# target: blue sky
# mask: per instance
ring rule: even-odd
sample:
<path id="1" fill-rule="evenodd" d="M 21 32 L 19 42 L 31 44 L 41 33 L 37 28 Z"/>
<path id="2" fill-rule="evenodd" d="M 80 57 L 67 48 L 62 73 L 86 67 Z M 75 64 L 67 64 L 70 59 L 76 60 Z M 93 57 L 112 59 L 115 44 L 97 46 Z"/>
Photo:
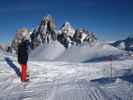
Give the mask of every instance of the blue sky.
<path id="1" fill-rule="evenodd" d="M 30 30 L 34 28 L 39 23 L 43 16 L 50 14 L 54 17 L 56 21 L 57 27 L 58 29 L 65 21 L 69 21 L 73 26 L 75 28 L 83 27 L 92 32 L 95 32 L 99 40 L 114 40 L 123 39 L 127 37 L 128 36 L 133 34 L 133 6 L 133 0 L 1 0 L 0 3 L 0 42 L 3 43 L 9 43 L 14 35 L 15 35 L 16 30 L 20 28 L 25 27 L 29 28 Z"/>

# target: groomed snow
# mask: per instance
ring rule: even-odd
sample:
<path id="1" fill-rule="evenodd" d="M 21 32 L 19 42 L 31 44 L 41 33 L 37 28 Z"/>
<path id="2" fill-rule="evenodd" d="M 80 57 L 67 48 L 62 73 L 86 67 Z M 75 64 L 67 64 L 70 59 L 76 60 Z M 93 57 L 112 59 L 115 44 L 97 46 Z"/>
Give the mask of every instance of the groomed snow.
<path id="1" fill-rule="evenodd" d="M 54 62 L 34 61 L 30 61 L 28 64 L 29 69 L 30 73 L 30 82 L 26 83 L 22 83 L 11 66 L 5 61 L 5 58 L 7 58 L 14 61 L 12 62 L 16 67 L 20 67 L 16 61 L 16 58 L 10 55 L 10 56 L 6 54 L 2 57 L 0 57 L 1 58 L 0 67 L 0 100 L 133 100 L 133 81 L 129 81 L 128 78 L 124 79 L 123 78 L 128 76 L 132 76 L 133 70 L 133 63 L 132 58 L 123 60 L 116 61 L 110 62 L 112 61 L 107 61 L 91 63 L 83 63 L 62 62 L 58 61 Z"/>

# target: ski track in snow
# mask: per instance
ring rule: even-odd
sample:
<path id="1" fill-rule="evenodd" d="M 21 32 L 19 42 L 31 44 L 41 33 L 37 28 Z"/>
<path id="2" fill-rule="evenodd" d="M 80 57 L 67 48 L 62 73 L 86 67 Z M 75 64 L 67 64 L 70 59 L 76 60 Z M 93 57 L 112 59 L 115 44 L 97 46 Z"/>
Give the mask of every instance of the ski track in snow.
<path id="1" fill-rule="evenodd" d="M 129 59 L 121 61 L 113 61 L 111 64 L 111 61 L 92 63 L 79 63 L 57 62 L 41 62 L 32 61 L 28 63 L 28 67 L 30 72 L 30 82 L 24 83 L 20 82 L 20 78 L 18 77 L 14 71 L 3 59 L 0 63 L 0 92 L 1 90 L 0 96 L 0 100 L 133 100 L 133 83 L 127 81 L 120 78 L 121 77 L 128 75 L 132 75 L 133 71 L 133 59 Z M 103 78 L 107 78 L 111 81 L 105 84 L 101 83 L 96 79 L 101 79 Z M 21 67 L 17 63 L 15 59 L 13 59 L 13 63 L 18 67 Z M 111 78 L 114 78 L 114 81 L 111 80 Z M 90 81 L 93 80 L 95 81 Z"/>

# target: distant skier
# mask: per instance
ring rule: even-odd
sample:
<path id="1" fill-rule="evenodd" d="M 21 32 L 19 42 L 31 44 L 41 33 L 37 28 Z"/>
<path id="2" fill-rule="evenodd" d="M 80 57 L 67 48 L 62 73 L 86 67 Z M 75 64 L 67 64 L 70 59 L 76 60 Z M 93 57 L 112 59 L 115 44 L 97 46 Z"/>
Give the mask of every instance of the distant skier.
<path id="1" fill-rule="evenodd" d="M 22 40 L 18 45 L 18 62 L 21 66 L 21 81 L 24 82 L 30 80 L 28 79 L 27 78 L 27 68 L 28 54 L 28 40 L 22 39 Z"/>

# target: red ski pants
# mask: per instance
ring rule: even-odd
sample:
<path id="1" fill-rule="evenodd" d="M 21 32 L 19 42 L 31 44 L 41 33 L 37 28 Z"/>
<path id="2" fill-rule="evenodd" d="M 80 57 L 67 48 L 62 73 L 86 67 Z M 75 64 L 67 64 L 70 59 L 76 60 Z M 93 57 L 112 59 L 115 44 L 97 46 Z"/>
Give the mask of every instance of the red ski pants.
<path id="1" fill-rule="evenodd" d="M 27 80 L 27 64 L 21 64 L 21 70 L 22 68 L 21 75 L 21 80 L 23 81 Z"/>

